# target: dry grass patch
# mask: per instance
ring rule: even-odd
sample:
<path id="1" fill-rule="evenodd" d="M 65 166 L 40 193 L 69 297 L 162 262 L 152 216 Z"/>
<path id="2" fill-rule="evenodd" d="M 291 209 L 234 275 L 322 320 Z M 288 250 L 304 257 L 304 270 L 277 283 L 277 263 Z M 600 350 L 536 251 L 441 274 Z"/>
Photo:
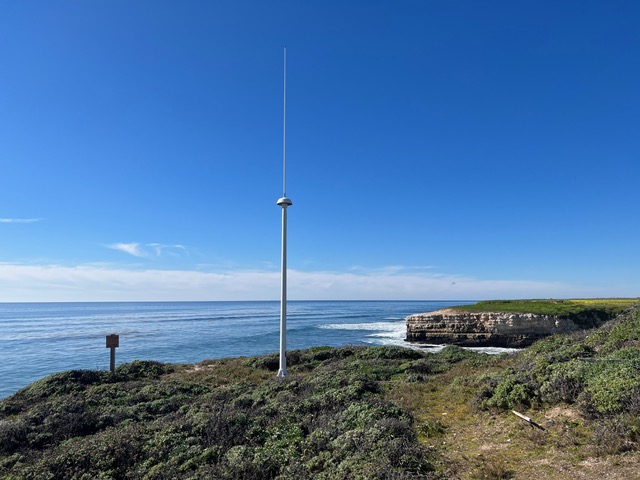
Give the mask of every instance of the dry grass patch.
<path id="1" fill-rule="evenodd" d="M 561 404 L 522 412 L 544 427 L 544 431 L 533 427 L 508 411 L 478 410 L 473 404 L 479 385 L 478 378 L 516 365 L 514 358 L 502 358 L 487 367 L 474 367 L 465 362 L 455 365 L 448 371 L 428 376 L 424 381 L 412 383 L 389 382 L 386 386 L 385 397 L 413 414 L 418 437 L 422 443 L 436 450 L 440 459 L 436 466 L 444 478 L 463 480 L 491 479 L 552 480 L 579 479 L 640 479 L 640 456 L 637 452 L 620 454 L 619 448 L 614 453 L 598 448 L 594 435 L 598 425 L 585 418 L 578 407 Z"/>

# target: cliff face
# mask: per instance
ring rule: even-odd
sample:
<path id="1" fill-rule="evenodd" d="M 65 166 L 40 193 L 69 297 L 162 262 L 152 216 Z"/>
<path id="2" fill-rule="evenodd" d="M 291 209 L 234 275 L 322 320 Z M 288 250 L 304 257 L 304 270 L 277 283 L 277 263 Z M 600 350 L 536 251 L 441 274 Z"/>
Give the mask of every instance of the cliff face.
<path id="1" fill-rule="evenodd" d="M 406 318 L 407 326 L 407 341 L 412 342 L 439 344 L 453 344 L 463 346 L 524 347 L 539 339 L 550 335 L 570 333 L 581 328 L 571 320 L 554 316 L 519 313 L 502 313 L 486 312 L 478 313 L 457 311 L 453 309 L 444 309 L 433 312 L 411 315 Z"/>

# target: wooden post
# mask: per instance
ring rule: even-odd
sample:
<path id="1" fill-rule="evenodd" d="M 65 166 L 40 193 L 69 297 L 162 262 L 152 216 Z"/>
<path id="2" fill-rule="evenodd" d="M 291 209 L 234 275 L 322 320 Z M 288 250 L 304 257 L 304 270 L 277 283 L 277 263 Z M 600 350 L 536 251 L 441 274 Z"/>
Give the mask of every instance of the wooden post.
<path id="1" fill-rule="evenodd" d="M 110 348 L 110 371 L 115 374 L 115 350 L 119 345 L 119 335 L 115 334 L 111 334 L 106 336 L 106 348 Z"/>
<path id="2" fill-rule="evenodd" d="M 512 413 L 528 423 L 533 427 L 537 428 L 543 431 L 545 430 L 542 426 L 537 423 L 530 418 L 512 409 Z"/>

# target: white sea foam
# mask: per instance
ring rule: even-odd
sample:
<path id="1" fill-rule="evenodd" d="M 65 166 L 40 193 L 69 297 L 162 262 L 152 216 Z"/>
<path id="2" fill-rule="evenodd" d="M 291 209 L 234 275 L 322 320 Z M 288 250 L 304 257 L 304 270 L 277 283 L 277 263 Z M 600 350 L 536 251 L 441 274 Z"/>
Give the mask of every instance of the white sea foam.
<path id="1" fill-rule="evenodd" d="M 373 322 L 351 324 L 347 323 L 341 324 L 328 324 L 319 326 L 319 328 L 340 330 L 363 331 L 367 331 L 376 332 L 364 335 L 362 341 L 369 344 L 382 345 L 410 346 L 404 340 L 406 333 L 406 325 L 402 318 L 401 322 L 394 318 L 395 321 Z"/>
<path id="2" fill-rule="evenodd" d="M 494 354 L 513 353 L 517 352 L 521 350 L 520 348 L 514 348 L 492 347 L 466 347 L 467 349 L 475 351 L 481 353 Z"/>
<path id="3" fill-rule="evenodd" d="M 407 347 L 418 350 L 434 353 L 441 351 L 446 345 L 410 343 L 405 341 L 406 333 L 406 325 L 404 321 L 397 321 L 393 322 L 374 322 L 355 324 L 329 324 L 320 326 L 320 328 L 342 330 L 366 330 L 377 332 L 364 335 L 363 342 L 370 344 Z M 463 347 L 463 348 L 474 351 L 493 355 L 507 353 L 515 353 L 521 349 L 515 348 L 487 347 Z"/>
<path id="4" fill-rule="evenodd" d="M 400 329 L 405 330 L 405 323 L 398 324 L 394 322 L 371 322 L 369 323 L 362 323 L 352 324 L 348 323 L 319 325 L 319 328 L 326 329 L 353 330 L 389 331 L 394 331 Z"/>

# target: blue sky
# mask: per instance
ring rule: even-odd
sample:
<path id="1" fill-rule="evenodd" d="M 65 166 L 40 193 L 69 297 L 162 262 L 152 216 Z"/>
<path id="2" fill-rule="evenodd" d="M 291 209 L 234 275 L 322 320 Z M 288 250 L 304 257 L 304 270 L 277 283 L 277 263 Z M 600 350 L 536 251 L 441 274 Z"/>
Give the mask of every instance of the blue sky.
<path id="1" fill-rule="evenodd" d="M 291 299 L 450 299 L 639 296 L 640 61 L 640 3 L 627 1 L 479 1 L 474 0 L 173 2 L 174 1 L 1 2 L 0 14 L 0 301 L 213 300 L 278 299 L 279 284 L 281 197 L 283 46 L 288 53 L 288 177 L 290 294 Z"/>

